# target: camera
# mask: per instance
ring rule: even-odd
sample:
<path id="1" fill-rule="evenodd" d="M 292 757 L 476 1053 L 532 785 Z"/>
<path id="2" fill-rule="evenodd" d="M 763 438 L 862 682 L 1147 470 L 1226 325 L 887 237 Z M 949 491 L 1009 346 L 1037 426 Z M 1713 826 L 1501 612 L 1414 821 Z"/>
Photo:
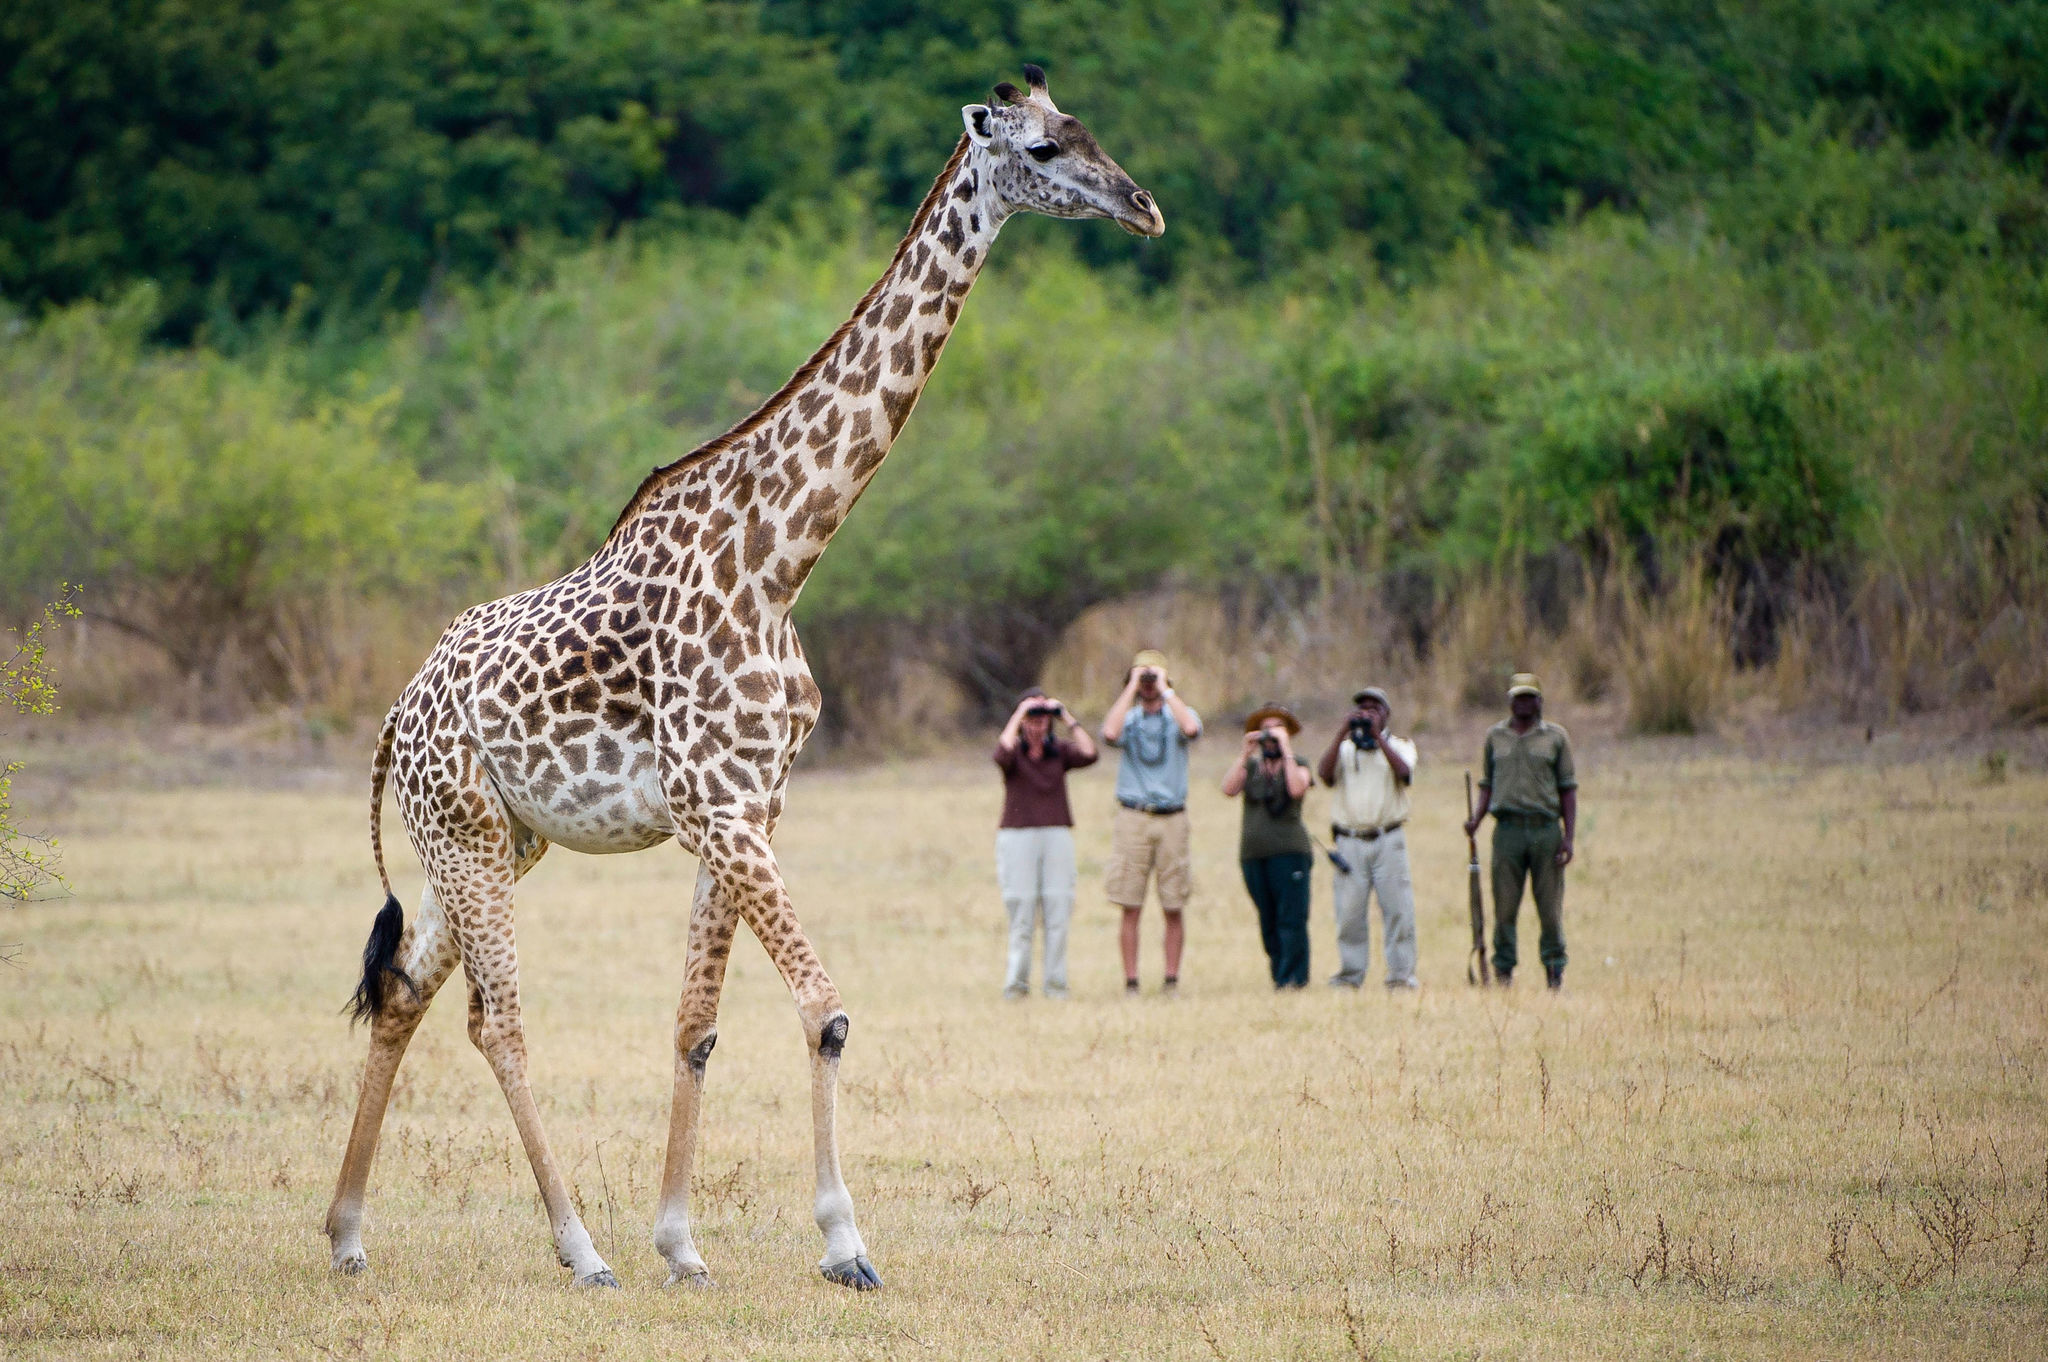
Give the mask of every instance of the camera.
<path id="1" fill-rule="evenodd" d="M 1259 744 L 1262 754 L 1268 760 L 1277 759 L 1281 756 L 1281 746 L 1277 737 L 1268 734 L 1260 737 Z"/>
<path id="2" fill-rule="evenodd" d="M 1368 751 L 1377 750 L 1378 744 L 1371 722 L 1363 716 L 1353 715 L 1348 722 L 1348 735 L 1353 745 L 1360 751 Z"/>

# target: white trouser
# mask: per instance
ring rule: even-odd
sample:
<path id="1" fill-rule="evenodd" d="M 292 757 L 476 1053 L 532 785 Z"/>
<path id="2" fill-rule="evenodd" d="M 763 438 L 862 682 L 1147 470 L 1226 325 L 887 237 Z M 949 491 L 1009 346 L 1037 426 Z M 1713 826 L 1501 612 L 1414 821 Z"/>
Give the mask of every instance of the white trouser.
<path id="1" fill-rule="evenodd" d="M 1006 992 L 1028 992 L 1035 919 L 1043 922 L 1043 972 L 1047 995 L 1064 995 L 1067 985 L 1066 946 L 1077 882 L 1073 836 L 1068 826 L 1047 827 L 998 829 L 996 848 L 998 886 L 1008 915 L 1009 943 Z"/>
<path id="2" fill-rule="evenodd" d="M 1413 891 L 1406 852 L 1405 829 L 1398 829 L 1371 840 L 1339 835 L 1334 847 L 1350 866 L 1350 871 L 1335 876 L 1334 900 L 1340 970 L 1333 981 L 1357 986 L 1363 983 L 1369 970 L 1370 950 L 1369 897 L 1377 893 L 1383 924 L 1383 949 L 1386 959 L 1386 982 L 1400 985 L 1414 980 L 1416 957 Z"/>

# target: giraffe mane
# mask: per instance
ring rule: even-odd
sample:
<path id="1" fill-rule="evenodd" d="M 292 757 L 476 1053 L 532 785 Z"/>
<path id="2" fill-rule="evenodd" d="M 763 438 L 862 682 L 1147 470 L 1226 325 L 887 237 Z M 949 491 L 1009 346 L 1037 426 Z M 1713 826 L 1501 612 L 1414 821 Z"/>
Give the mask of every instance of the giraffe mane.
<path id="1" fill-rule="evenodd" d="M 672 462 L 656 466 L 639 485 L 608 532 L 607 544 L 643 509 L 659 487 L 681 469 L 726 451 L 773 419 L 816 374 L 834 350 L 873 303 L 924 228 L 967 153 L 970 143 L 964 131 L 952 154 L 925 197 L 886 267 L 856 304 L 849 315 L 779 389 L 740 422 Z"/>

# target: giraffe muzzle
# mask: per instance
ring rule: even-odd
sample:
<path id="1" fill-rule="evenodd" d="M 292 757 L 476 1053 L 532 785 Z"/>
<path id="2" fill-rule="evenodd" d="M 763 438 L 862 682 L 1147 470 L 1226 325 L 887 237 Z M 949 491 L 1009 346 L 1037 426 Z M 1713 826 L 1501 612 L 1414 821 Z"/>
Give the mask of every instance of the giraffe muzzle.
<path id="1" fill-rule="evenodd" d="M 1117 224 L 1130 234 L 1151 238 L 1161 237 L 1165 229 L 1163 216 L 1149 192 L 1137 188 L 1127 197 L 1132 211 L 1116 218 Z"/>

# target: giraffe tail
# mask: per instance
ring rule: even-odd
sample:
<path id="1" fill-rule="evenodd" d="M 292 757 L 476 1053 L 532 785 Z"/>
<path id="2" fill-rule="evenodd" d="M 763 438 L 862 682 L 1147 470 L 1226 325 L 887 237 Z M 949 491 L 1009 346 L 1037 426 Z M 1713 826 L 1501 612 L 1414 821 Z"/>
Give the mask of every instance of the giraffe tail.
<path id="1" fill-rule="evenodd" d="M 375 919 L 363 953 L 363 974 L 347 1009 L 354 1021 L 375 1020 L 389 1000 L 391 983 L 395 980 L 417 996 L 417 987 L 396 961 L 403 937 L 404 923 L 402 907 L 392 891 L 381 845 L 381 820 L 383 796 L 390 765 L 398 709 L 395 704 L 384 719 L 373 758 L 370 830 L 373 853 L 386 899 Z"/>

